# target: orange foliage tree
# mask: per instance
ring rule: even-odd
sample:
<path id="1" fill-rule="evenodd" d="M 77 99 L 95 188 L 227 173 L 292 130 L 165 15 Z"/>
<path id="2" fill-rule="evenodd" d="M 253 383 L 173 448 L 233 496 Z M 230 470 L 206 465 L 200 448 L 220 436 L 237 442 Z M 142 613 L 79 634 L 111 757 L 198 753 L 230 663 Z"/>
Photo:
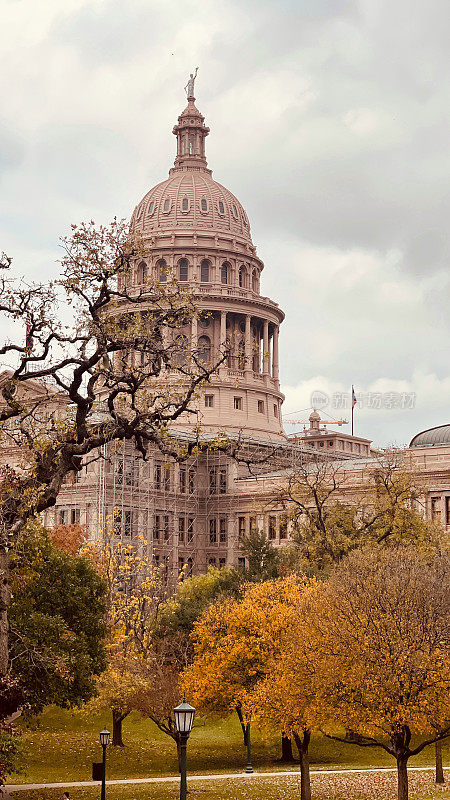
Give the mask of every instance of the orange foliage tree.
<path id="1" fill-rule="evenodd" d="M 228 599 L 211 605 L 194 626 L 193 637 L 195 654 L 193 664 L 184 672 L 183 683 L 186 694 L 203 712 L 216 713 L 237 712 L 243 729 L 245 744 L 253 708 L 252 698 L 258 684 L 265 678 L 278 651 L 284 635 L 289 631 L 296 608 L 308 583 L 294 575 L 248 586 L 240 600 Z"/>
<path id="2" fill-rule="evenodd" d="M 398 778 L 398 800 L 408 800 L 408 760 L 429 745 L 450 735 L 450 558 L 446 554 L 426 559 L 412 547 L 374 552 L 369 549 L 352 553 L 345 562 L 335 567 L 328 582 L 322 586 L 309 606 L 308 638 L 306 644 L 300 629 L 290 642 L 291 654 L 298 647 L 315 662 L 314 687 L 323 709 L 328 709 L 328 730 L 335 731 L 337 722 L 347 730 L 345 738 L 330 732 L 333 738 L 363 746 L 380 746 L 396 759 Z M 288 703 L 288 691 L 284 699 Z"/>

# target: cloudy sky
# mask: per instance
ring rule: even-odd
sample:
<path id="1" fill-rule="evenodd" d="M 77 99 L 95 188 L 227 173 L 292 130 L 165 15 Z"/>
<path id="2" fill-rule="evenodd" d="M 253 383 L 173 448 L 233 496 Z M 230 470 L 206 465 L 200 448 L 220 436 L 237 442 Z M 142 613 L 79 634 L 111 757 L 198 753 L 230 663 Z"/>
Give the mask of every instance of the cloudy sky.
<path id="1" fill-rule="evenodd" d="M 16 269 L 27 277 L 53 275 L 58 271 L 58 241 L 73 222 L 129 217 L 135 204 L 153 184 L 165 178 L 174 158 L 172 127 L 185 102 L 183 87 L 190 71 L 198 64 L 197 103 L 211 129 L 206 152 L 215 177 L 234 192 L 247 210 L 257 251 L 265 263 L 262 292 L 279 302 L 286 314 L 281 341 L 281 366 L 286 415 L 305 419 L 312 392 L 324 392 L 325 413 L 336 418 L 349 414 L 342 406 L 353 382 L 362 407 L 356 411 L 356 431 L 380 444 L 406 443 L 417 430 L 450 422 L 448 221 L 449 127 L 449 0 L 145 0 L 0 0 L 0 248 L 13 255 Z"/>

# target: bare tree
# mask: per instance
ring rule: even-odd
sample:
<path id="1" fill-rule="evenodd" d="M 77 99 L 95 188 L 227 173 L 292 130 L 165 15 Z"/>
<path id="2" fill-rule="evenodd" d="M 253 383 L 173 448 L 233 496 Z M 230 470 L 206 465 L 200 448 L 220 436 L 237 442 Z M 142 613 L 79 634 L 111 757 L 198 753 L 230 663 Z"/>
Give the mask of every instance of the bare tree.
<path id="1" fill-rule="evenodd" d="M 73 227 L 72 236 L 63 240 L 62 274 L 59 280 L 29 285 L 11 275 L 11 258 L 1 258 L 0 309 L 18 335 L 0 347 L 0 355 L 11 368 L 1 376 L 0 439 L 21 454 L 21 462 L 3 466 L 0 478 L 0 675 L 8 674 L 9 551 L 18 533 L 29 518 L 54 505 L 67 473 L 77 473 L 86 459 L 95 457 L 100 447 L 114 441 L 133 441 L 143 459 L 153 445 L 176 459 L 186 458 L 201 445 L 199 433 L 181 447 L 170 434 L 170 426 L 184 414 L 193 413 L 193 400 L 219 364 L 208 363 L 187 344 L 183 331 L 197 312 L 190 296 L 168 275 L 164 283 L 150 277 L 145 288 L 133 289 L 133 272 L 147 255 L 141 241 L 131 237 L 125 223 L 115 220 L 107 227 L 96 227 L 93 222 Z"/>

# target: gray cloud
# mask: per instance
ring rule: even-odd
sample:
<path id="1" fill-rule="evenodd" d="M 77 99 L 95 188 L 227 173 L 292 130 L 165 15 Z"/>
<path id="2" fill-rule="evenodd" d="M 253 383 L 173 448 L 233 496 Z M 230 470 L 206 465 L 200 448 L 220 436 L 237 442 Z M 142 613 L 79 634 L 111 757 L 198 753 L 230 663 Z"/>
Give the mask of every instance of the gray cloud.
<path id="1" fill-rule="evenodd" d="M 379 0 L 194 0 L 136 0 L 132 3 L 114 0 L 44 0 L 38 4 L 7 4 L 0 36 L 0 100 L 4 122 L 0 142 L 1 209 L 0 246 L 13 254 L 19 270 L 31 276 L 56 273 L 59 238 L 75 220 L 128 215 L 149 187 L 165 177 L 175 155 L 171 129 L 185 102 L 182 88 L 191 68 L 199 63 L 198 104 L 211 128 L 207 151 L 214 176 L 236 193 L 249 214 L 255 243 L 266 264 L 262 291 L 277 300 L 287 313 L 282 335 L 282 372 L 290 404 L 317 376 L 339 385 L 403 381 L 423 394 L 424 404 L 402 417 L 399 413 L 364 420 L 382 442 L 407 440 L 416 427 L 447 421 L 442 400 L 433 401 L 435 383 L 444 398 L 447 369 L 442 353 L 448 342 L 448 191 L 449 151 L 448 0 Z"/>

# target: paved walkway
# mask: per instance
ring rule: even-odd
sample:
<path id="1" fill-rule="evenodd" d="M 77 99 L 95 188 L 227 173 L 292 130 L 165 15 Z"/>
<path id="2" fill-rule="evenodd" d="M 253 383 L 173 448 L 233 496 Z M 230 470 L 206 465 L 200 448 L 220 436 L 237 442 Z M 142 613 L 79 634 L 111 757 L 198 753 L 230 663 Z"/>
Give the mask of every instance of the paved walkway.
<path id="1" fill-rule="evenodd" d="M 252 780 L 260 778 L 291 776 L 299 777 L 299 769 L 295 770 L 282 770 L 271 772 L 256 772 L 248 774 L 244 772 L 234 773 L 218 773 L 203 775 L 189 774 L 189 779 L 193 781 L 204 781 L 226 779 L 237 779 Z M 99 786 L 99 782 L 87 781 L 74 782 L 37 784 L 7 785 L 6 789 L 10 792 L 16 792 L 34 789 L 62 789 L 80 787 L 91 787 Z M 168 783 L 179 782 L 180 778 L 176 776 L 142 778 L 120 779 L 106 781 L 106 785 L 126 785 L 155 783 Z M 390 768 L 343 769 L 311 770 L 311 776 L 327 774 L 343 774 L 366 773 L 397 772 L 396 767 Z M 407 771 L 434 771 L 434 765 L 424 767 L 410 767 Z M 446 767 L 445 770 L 449 771 L 450 767 Z"/>

